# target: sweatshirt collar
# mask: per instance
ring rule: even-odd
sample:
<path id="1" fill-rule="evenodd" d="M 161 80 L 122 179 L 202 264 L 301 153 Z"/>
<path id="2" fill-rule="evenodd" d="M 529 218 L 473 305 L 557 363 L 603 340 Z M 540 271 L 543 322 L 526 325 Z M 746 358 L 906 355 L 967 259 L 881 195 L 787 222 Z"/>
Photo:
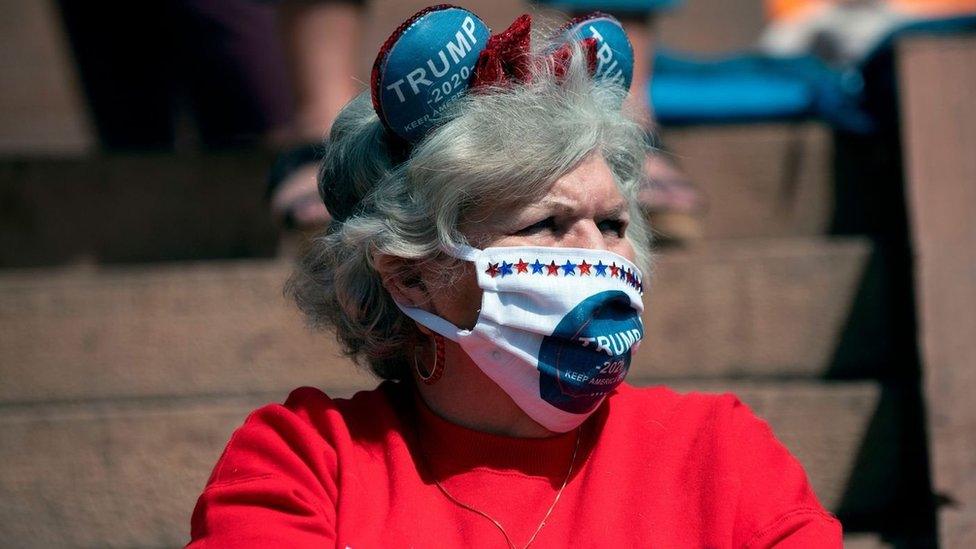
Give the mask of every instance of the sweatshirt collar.
<path id="1" fill-rule="evenodd" d="M 414 447 L 417 457 L 429 472 L 442 479 L 481 468 L 501 473 L 508 473 L 547 478 L 554 482 L 562 482 L 572 457 L 578 436 L 582 436 L 575 467 L 578 471 L 585 458 L 594 429 L 598 429 L 603 420 L 603 414 L 598 413 L 585 422 L 581 428 L 544 438 L 521 438 L 482 432 L 455 424 L 439 416 L 427 406 L 420 394 L 411 384 L 407 386 L 408 393 L 405 404 L 410 408 L 408 418 L 413 419 Z"/>

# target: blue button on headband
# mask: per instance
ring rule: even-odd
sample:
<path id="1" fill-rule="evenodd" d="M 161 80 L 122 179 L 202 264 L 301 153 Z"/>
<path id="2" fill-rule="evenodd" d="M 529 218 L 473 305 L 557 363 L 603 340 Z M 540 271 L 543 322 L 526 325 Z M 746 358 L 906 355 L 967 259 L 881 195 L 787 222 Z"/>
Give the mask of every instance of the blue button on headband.
<path id="1" fill-rule="evenodd" d="M 617 83 L 625 89 L 629 89 L 633 76 L 634 53 L 632 45 L 619 21 L 609 15 L 598 13 L 594 13 L 572 21 L 566 26 L 561 38 L 564 41 L 595 39 L 596 43 L 596 68 L 594 76 L 599 79 L 608 79 Z"/>
<path id="2" fill-rule="evenodd" d="M 406 21 L 385 43 L 374 64 L 372 78 L 372 94 L 374 107 L 385 126 L 398 136 L 410 143 L 418 142 L 435 123 L 437 116 L 447 105 L 467 91 L 475 65 L 491 34 L 488 26 L 470 11 L 455 6 L 439 5 L 423 10 Z"/>

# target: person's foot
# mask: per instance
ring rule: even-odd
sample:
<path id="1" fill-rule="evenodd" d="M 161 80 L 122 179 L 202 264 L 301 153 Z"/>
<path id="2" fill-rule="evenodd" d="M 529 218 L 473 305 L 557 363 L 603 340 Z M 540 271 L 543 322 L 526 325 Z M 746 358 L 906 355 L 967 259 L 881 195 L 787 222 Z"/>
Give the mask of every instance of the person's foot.
<path id="1" fill-rule="evenodd" d="M 317 163 L 307 163 L 290 172 L 271 192 L 271 212 L 274 223 L 283 229 L 279 237 L 278 254 L 283 257 L 298 257 L 306 250 L 310 239 L 330 222 L 331 217 L 320 197 L 317 188 Z"/>
<path id="2" fill-rule="evenodd" d="M 271 213 L 275 223 L 286 229 L 295 229 L 304 230 L 320 228 L 328 224 L 331 218 L 318 192 L 317 183 L 317 172 L 318 166 L 314 163 L 308 163 L 296 169 L 286 176 L 273 191 L 271 197 Z"/>
<path id="3" fill-rule="evenodd" d="M 638 199 L 651 227 L 653 233 L 658 242 L 680 244 L 700 239 L 703 235 L 703 225 L 702 220 L 706 204 L 702 193 L 676 165 L 661 152 L 652 152 L 646 156 L 644 165 L 645 177 L 638 195 Z"/>
<path id="4" fill-rule="evenodd" d="M 279 154 L 272 166 L 269 175 L 268 199 L 272 221 L 282 229 L 279 241 L 279 254 L 287 256 L 294 256 L 302 250 L 310 237 L 326 226 L 331 221 L 331 217 L 318 193 L 317 174 L 322 152 L 322 145 L 313 143 L 289 148 Z"/>

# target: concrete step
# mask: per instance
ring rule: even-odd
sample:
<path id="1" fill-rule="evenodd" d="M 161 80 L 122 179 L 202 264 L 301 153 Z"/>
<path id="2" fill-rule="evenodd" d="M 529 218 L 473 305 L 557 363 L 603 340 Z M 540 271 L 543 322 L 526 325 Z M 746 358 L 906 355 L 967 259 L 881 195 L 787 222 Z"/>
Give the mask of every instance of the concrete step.
<path id="1" fill-rule="evenodd" d="M 141 399 L 80 403 L 6 405 L 0 411 L 0 521 L 0 538 L 13 547 L 68 547 L 117 546 L 162 547 L 182 545 L 188 536 L 189 513 L 212 467 L 233 429 L 241 423 L 247 412 L 262 403 L 284 398 L 284 392 L 272 396 Z M 796 382 L 757 384 L 680 384 L 680 390 L 698 388 L 716 391 L 733 391 L 770 422 L 778 436 L 805 465 L 820 499 L 831 509 L 850 505 L 848 480 L 857 466 L 857 455 L 870 425 L 876 424 L 880 390 L 870 381 L 839 384 Z M 858 503 L 863 509 L 881 506 L 887 493 L 880 488 Z M 328 390 L 331 394 L 348 393 L 349 389 Z"/>
<path id="2" fill-rule="evenodd" d="M 847 549 L 888 549 L 895 546 L 884 541 L 880 535 L 869 533 L 859 533 L 845 534 L 844 539 L 844 547 Z"/>
<path id="3" fill-rule="evenodd" d="M 286 262 L 245 261 L 117 268 L 91 272 L 47 271 L 0 275 L 0 355 L 7 357 L 0 366 L 0 402 L 115 398 L 122 397 L 281 391 L 296 385 L 313 384 L 335 387 L 357 387 L 369 379 L 339 355 L 332 334 L 314 334 L 305 329 L 297 309 L 283 298 L 281 288 L 291 268 Z"/>
<path id="4" fill-rule="evenodd" d="M 79 85 L 72 54 L 68 46 L 57 4 L 48 2 L 5 2 L 3 6 L 7 19 L 18 24 L 5 26 L 0 37 L 0 64 L 3 68 L 4 84 L 0 90 L 0 152 L 5 153 L 79 154 L 90 150 L 95 143 L 87 114 L 83 106 L 84 99 Z"/>
<path id="5" fill-rule="evenodd" d="M 58 158 L 38 157 L 0 160 L 0 267 L 26 267 L 69 264 L 114 263 L 248 257 L 272 257 L 275 253 L 278 235 L 271 222 L 264 196 L 267 173 L 272 157 L 266 150 L 198 155 L 148 154 L 107 155 L 88 158 Z"/>
<path id="6" fill-rule="evenodd" d="M 7 547 L 177 547 L 187 542 L 191 509 L 231 432 L 243 421 L 247 411 L 283 395 L 251 399 L 221 398 L 119 402 L 80 405 L 34 406 L 0 409 L 0 454 L 5 465 L 0 470 L 0 533 Z"/>
<path id="7" fill-rule="evenodd" d="M 699 187 L 707 200 L 708 208 L 703 219 L 705 238 L 728 238 L 821 235 L 829 231 L 834 209 L 833 177 L 832 172 L 833 142 L 831 131 L 824 125 L 812 122 L 677 128 L 665 128 L 662 133 L 666 154 L 676 162 Z"/>
<path id="8" fill-rule="evenodd" d="M 648 347 L 642 349 L 634 369 L 639 375 L 663 378 L 702 377 L 871 377 L 883 372 L 892 359 L 895 343 L 890 335 L 896 328 L 883 299 L 887 279 L 877 252 L 867 239 L 784 238 L 772 239 L 708 241 L 690 249 L 669 251 L 660 255 L 647 304 Z"/>
<path id="9" fill-rule="evenodd" d="M 3 37 L 4 67 L 8 76 L 0 96 L 0 150 L 4 153 L 41 152 L 48 153 L 80 153 L 93 148 L 95 140 L 85 102 L 78 87 L 76 71 L 56 6 L 36 2 L 20 3 L 13 2 L 6 6 L 11 20 L 18 21 L 18 25 L 6 29 Z M 753 44 L 763 23 L 762 2 L 730 3 L 719 0 L 698 0 L 661 19 L 659 27 L 662 43 L 671 48 L 710 53 L 746 49 Z M 369 70 L 380 44 L 406 17 L 430 3 L 425 0 L 376 0 L 368 3 L 358 64 L 357 82 L 368 82 Z M 518 0 L 471 0 L 463 4 L 477 13 L 495 30 L 505 29 L 517 15 L 527 11 L 536 13 L 549 11 L 536 4 Z"/>
<path id="10" fill-rule="evenodd" d="M 331 334 L 306 331 L 296 309 L 280 293 L 291 267 L 287 263 L 268 261 L 236 261 L 112 268 L 97 270 L 27 270 L 0 274 L 0 374 L 0 403 L 145 396 L 282 391 L 302 383 L 351 388 L 368 378 L 342 359 Z M 738 377 L 818 377 L 842 367 L 868 374 L 882 365 L 889 347 L 879 307 L 870 304 L 851 324 L 852 309 L 869 274 L 870 246 L 860 239 L 824 240 L 728 241 L 682 251 L 661 253 L 647 307 L 648 340 L 632 367 L 632 375 L 646 379 Z M 842 349 L 845 340 L 857 341 L 855 353 Z"/>
<path id="11" fill-rule="evenodd" d="M 925 371 L 923 391 L 928 404 L 926 422 L 930 445 L 932 489 L 947 505 L 939 506 L 937 519 L 939 538 L 944 547 L 976 547 L 976 407 L 972 406 L 976 387 L 976 207 L 976 108 L 971 97 L 976 85 L 976 35 L 962 32 L 954 36 L 913 36 L 898 41 L 896 70 L 901 114 L 901 134 L 905 158 L 907 205 L 910 211 L 910 227 L 916 281 L 915 296 L 918 312 L 920 356 Z"/>
<path id="12" fill-rule="evenodd" d="M 670 49 L 706 54 L 728 55 L 738 51 L 754 49 L 766 21 L 764 10 L 767 3 L 756 0 L 729 2 L 725 0 L 697 0 L 699 1 L 682 3 L 680 8 L 661 17 L 659 22 L 660 44 Z"/>
<path id="13" fill-rule="evenodd" d="M 264 198 L 266 174 L 272 159 L 267 150 L 204 155 L 142 154 L 104 156 L 81 159 L 24 158 L 0 160 L 0 267 L 26 267 L 83 263 L 113 263 L 274 256 L 279 233 L 272 225 Z M 664 136 L 674 158 L 700 186 L 711 204 L 703 220 L 707 238 L 802 236 L 826 234 L 833 211 L 830 172 L 830 137 L 826 129 L 815 124 L 672 129 Z"/>

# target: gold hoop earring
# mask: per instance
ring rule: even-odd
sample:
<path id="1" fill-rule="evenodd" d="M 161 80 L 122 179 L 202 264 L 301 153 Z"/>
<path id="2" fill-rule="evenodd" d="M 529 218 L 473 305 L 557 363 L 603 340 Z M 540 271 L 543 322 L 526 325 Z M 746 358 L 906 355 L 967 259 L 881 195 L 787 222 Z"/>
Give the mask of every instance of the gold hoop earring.
<path id="1" fill-rule="evenodd" d="M 424 371 L 417 358 L 415 349 L 414 358 L 415 369 L 420 380 L 427 385 L 433 385 L 442 377 L 445 365 L 445 344 L 443 336 L 436 334 L 432 334 L 434 346 L 434 363 L 429 373 Z"/>

